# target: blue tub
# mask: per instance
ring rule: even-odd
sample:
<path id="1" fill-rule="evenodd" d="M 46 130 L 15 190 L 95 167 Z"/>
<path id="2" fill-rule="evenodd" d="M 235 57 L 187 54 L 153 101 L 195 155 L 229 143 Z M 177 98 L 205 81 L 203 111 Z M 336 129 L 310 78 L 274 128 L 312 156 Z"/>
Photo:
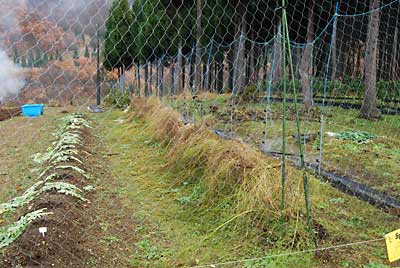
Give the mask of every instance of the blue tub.
<path id="1" fill-rule="evenodd" d="M 35 117 L 39 116 L 43 114 L 44 105 L 42 104 L 28 104 L 21 106 L 22 112 L 23 115 L 29 117 Z"/>

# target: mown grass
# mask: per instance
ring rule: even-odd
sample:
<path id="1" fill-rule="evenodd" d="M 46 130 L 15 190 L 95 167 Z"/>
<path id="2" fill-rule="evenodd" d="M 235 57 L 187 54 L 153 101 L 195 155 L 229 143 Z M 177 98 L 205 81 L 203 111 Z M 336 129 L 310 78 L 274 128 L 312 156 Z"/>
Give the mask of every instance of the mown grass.
<path id="1" fill-rule="evenodd" d="M 171 147 L 153 138 L 156 131 L 155 126 L 144 120 L 132 117 L 123 124 L 113 120 L 124 117 L 122 113 L 116 111 L 97 116 L 98 121 L 104 124 L 104 138 L 114 155 L 111 160 L 111 169 L 115 179 L 124 184 L 123 188 L 116 191 L 125 204 L 124 212 L 132 214 L 141 220 L 141 224 L 136 228 L 140 238 L 134 244 L 131 261 L 132 267 L 189 267 L 197 264 L 212 263 L 241 258 L 276 254 L 310 247 L 309 242 L 303 241 L 304 237 L 293 234 L 304 233 L 304 212 L 300 211 L 288 224 L 283 225 L 275 219 L 265 220 L 263 225 L 255 224 L 247 217 L 237 214 L 232 214 L 232 198 L 217 198 L 214 203 L 210 202 L 212 197 L 208 197 L 207 205 L 201 202 L 208 191 L 201 182 L 202 171 L 191 172 L 183 165 L 180 170 L 170 166 Z M 342 193 L 311 176 L 312 208 L 315 222 L 321 224 L 327 235 L 319 239 L 319 247 L 379 238 L 397 228 L 398 219 L 355 198 Z M 385 247 L 383 240 L 374 243 L 327 251 L 319 259 L 308 253 L 281 258 L 273 258 L 255 262 L 246 262 L 225 267 L 372 267 L 386 264 Z M 301 183 L 301 176 L 293 172 L 295 180 Z M 176 163 L 177 167 L 184 163 Z"/>
<path id="2" fill-rule="evenodd" d="M 189 203 L 195 199 L 195 186 L 188 182 L 181 185 L 172 183 L 177 180 L 175 175 L 164 168 L 168 160 L 168 150 L 159 143 L 151 140 L 152 134 L 145 124 L 138 119 L 128 124 L 119 124 L 112 121 L 123 115 L 117 111 L 112 114 L 106 114 L 98 117 L 98 121 L 104 123 L 105 131 L 104 139 L 108 143 L 113 154 L 117 154 L 111 160 L 111 167 L 114 178 L 123 184 L 123 188 L 115 192 L 123 199 L 127 211 L 131 211 L 143 223 L 136 228 L 141 238 L 134 245 L 131 261 L 132 267 L 186 267 L 200 263 L 205 263 L 230 259 L 236 257 L 257 254 L 261 254 L 255 240 L 249 239 L 243 242 L 241 233 L 223 233 L 217 232 L 207 239 L 203 239 L 224 222 L 220 215 L 224 208 L 214 209 L 194 213 Z"/>

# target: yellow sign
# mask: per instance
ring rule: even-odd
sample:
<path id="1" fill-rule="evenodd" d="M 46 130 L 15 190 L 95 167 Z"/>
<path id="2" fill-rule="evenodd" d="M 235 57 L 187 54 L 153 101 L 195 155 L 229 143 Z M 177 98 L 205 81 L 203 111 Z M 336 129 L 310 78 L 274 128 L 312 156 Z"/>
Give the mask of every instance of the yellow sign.
<path id="1" fill-rule="evenodd" d="M 393 262 L 400 259 L 400 229 L 397 230 L 392 232 L 386 235 L 385 237 L 387 248 L 389 261 L 392 262 Z"/>

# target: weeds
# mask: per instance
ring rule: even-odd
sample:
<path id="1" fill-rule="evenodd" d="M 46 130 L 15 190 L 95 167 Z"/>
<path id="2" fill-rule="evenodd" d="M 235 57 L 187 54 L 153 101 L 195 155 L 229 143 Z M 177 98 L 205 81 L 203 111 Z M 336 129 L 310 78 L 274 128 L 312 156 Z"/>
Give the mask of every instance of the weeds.
<path id="1" fill-rule="evenodd" d="M 373 139 L 377 137 L 376 135 L 363 131 L 349 131 L 345 132 L 340 132 L 335 134 L 334 137 L 338 139 L 344 140 L 348 140 L 358 144 L 364 144 L 369 142 Z"/>

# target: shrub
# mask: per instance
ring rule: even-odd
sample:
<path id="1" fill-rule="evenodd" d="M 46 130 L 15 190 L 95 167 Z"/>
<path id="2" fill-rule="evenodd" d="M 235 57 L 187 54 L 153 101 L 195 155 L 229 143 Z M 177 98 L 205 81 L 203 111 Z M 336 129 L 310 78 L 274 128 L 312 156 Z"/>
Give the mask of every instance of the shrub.
<path id="1" fill-rule="evenodd" d="M 260 91 L 261 87 L 256 85 L 247 85 L 247 86 L 240 90 L 239 91 L 237 94 L 240 100 L 240 102 L 248 102 L 257 101 L 258 99 L 258 98 L 262 92 Z"/>
<path id="2" fill-rule="evenodd" d="M 106 106 L 112 107 L 114 108 L 123 109 L 127 107 L 129 105 L 130 101 L 129 93 L 128 92 L 124 92 L 119 90 L 114 90 L 116 91 L 113 91 L 104 98 L 104 102 Z"/>

